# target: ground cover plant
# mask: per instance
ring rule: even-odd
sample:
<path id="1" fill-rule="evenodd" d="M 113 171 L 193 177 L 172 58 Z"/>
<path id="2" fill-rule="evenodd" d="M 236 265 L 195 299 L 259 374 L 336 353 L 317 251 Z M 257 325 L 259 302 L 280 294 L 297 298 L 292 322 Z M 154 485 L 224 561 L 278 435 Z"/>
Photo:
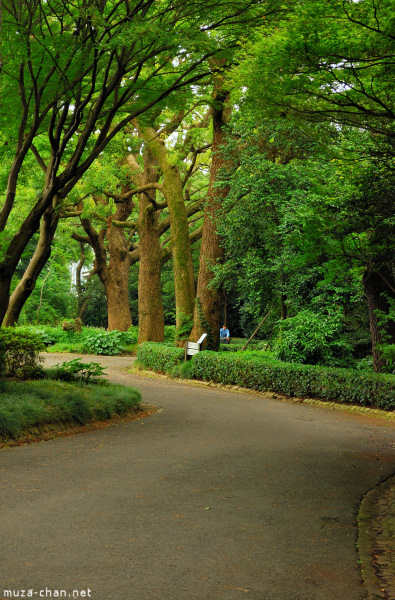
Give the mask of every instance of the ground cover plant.
<path id="1" fill-rule="evenodd" d="M 141 395 L 137 390 L 131 387 L 110 384 L 103 378 L 104 368 L 96 362 L 83 363 L 80 359 L 71 360 L 48 369 L 43 369 L 40 364 L 40 352 L 45 348 L 43 340 L 37 333 L 16 328 L 1 328 L 0 333 L 0 357 L 1 361 L 0 398 L 0 442 L 10 439 L 17 439 L 24 434 L 39 434 L 47 428 L 63 429 L 65 425 L 85 425 L 93 421 L 109 419 L 139 409 Z"/>
<path id="2" fill-rule="evenodd" d="M 119 385 L 88 385 L 82 382 L 69 383 L 58 381 L 39 380 L 35 381 L 2 381 L 0 383 L 0 440 L 16 439 L 26 432 L 40 433 L 46 426 L 51 425 L 58 427 L 68 424 L 74 424 L 85 425 L 92 421 L 108 419 L 114 416 L 121 415 L 138 408 L 141 398 L 140 393 L 133 388 Z"/>
<path id="3" fill-rule="evenodd" d="M 88 383 L 103 383 L 102 377 L 106 368 L 95 362 L 83 363 L 79 358 L 57 364 L 50 368 L 49 368 L 44 371 L 44 377 L 48 379 L 66 381 L 80 381 Z"/>

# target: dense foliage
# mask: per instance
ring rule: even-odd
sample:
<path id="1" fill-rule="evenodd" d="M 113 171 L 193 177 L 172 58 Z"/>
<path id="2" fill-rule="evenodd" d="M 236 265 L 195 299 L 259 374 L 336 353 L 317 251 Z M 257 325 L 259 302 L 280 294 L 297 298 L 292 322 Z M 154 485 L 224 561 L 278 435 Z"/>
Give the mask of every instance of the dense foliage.
<path id="1" fill-rule="evenodd" d="M 343 331 L 343 316 L 338 312 L 330 314 L 301 310 L 295 316 L 281 321 L 277 326 L 279 331 L 274 342 L 274 349 L 279 359 L 284 361 L 304 364 L 330 366 L 356 366 L 352 356 L 352 346 L 348 344 L 342 335 Z"/>

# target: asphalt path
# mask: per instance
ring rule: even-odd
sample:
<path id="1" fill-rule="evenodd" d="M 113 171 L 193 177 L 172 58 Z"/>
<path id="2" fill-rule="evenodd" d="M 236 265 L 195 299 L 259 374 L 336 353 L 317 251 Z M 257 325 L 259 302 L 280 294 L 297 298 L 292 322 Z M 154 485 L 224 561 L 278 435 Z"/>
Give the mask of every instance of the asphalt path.
<path id="1" fill-rule="evenodd" d="M 137 420 L 86 433 L 0 450 L 0 598 L 25 589 L 25 597 L 89 597 L 96 600 L 361 600 L 364 596 L 356 545 L 357 532 L 356 517 L 361 499 L 369 490 L 395 472 L 395 425 L 379 418 L 284 401 L 268 397 L 128 374 L 124 370 L 132 361 L 128 358 L 88 358 L 107 365 L 110 380 L 139 388 L 145 402 L 161 407 L 161 411 L 142 420 Z M 47 356 L 47 364 L 61 361 L 59 357 Z"/>

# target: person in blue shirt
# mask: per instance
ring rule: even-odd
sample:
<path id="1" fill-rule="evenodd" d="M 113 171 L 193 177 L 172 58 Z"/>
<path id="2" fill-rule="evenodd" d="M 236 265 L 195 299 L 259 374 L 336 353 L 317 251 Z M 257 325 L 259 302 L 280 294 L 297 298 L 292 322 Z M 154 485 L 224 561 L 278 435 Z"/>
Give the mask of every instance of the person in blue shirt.
<path id="1" fill-rule="evenodd" d="M 229 331 L 226 326 L 227 325 L 223 325 L 223 326 L 220 330 L 220 342 L 222 343 L 229 344 L 230 340 L 230 335 Z"/>

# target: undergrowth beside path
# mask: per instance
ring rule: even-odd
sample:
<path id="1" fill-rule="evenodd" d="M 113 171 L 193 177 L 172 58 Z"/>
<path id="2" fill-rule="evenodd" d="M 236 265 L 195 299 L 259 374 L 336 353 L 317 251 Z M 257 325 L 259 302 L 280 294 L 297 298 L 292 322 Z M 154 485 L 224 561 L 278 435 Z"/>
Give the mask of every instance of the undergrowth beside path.
<path id="1" fill-rule="evenodd" d="M 23 434 L 30 433 L 39 434 L 50 425 L 83 425 L 96 421 L 108 419 L 117 416 L 124 415 L 131 411 L 136 411 L 140 408 L 141 395 L 136 389 L 120 385 L 108 384 L 99 385 L 74 382 L 70 383 L 44 380 L 32 381 L 12 381 L 2 380 L 0 384 L 0 441 L 20 438 Z"/>

